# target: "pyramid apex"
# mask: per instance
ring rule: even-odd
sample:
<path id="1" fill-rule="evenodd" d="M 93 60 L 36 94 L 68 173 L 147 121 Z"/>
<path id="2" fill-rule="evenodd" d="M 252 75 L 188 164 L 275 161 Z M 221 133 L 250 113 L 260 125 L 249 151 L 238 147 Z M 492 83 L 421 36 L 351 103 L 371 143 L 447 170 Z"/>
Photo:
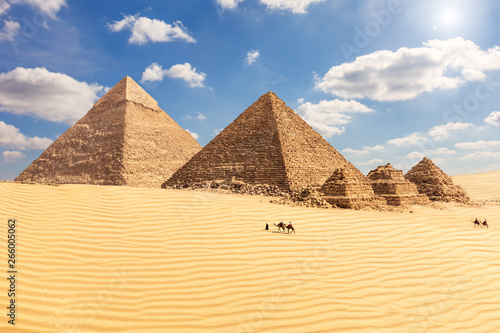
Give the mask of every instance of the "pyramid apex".
<path id="1" fill-rule="evenodd" d="M 274 104 L 276 102 L 280 102 L 284 104 L 285 102 L 277 96 L 274 92 L 270 91 L 262 95 L 260 99 L 262 99 L 270 101 Z"/>
<path id="2" fill-rule="evenodd" d="M 280 99 L 279 98 L 274 92 L 270 91 L 266 93 L 262 96 L 268 96 L 276 98 Z"/>
<path id="3" fill-rule="evenodd" d="M 138 84 L 129 76 L 125 76 L 100 99 L 96 102 L 94 106 L 96 106 L 104 102 L 108 102 L 114 103 L 119 102 L 125 100 L 134 102 L 140 104 L 149 108 L 154 109 L 158 108 L 158 103 Z"/>

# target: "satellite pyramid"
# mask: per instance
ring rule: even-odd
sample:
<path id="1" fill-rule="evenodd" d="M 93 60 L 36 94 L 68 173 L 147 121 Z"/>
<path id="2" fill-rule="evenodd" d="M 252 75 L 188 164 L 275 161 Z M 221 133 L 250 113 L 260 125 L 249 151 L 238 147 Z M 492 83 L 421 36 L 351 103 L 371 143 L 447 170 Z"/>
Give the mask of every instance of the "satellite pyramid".
<path id="1" fill-rule="evenodd" d="M 370 171 L 367 177 L 376 195 L 382 196 L 387 202 L 387 204 L 397 206 L 404 205 L 423 204 L 421 205 L 429 204 L 429 200 L 426 195 L 419 193 L 416 185 L 405 178 L 402 170 L 397 170 L 392 167 L 390 163 L 386 165 L 380 166 L 374 170 Z"/>
<path id="2" fill-rule="evenodd" d="M 409 170 L 405 176 L 408 180 L 416 184 L 419 192 L 428 196 L 431 201 L 443 201 L 448 202 L 453 201 L 463 203 L 469 202 L 470 200 L 463 189 L 459 186 L 454 184 L 451 178 L 447 175 L 430 160 L 424 157 L 421 161 L 410 170 Z"/>
<path id="3" fill-rule="evenodd" d="M 164 185 L 169 186 L 195 183 L 223 179 L 230 179 L 234 178 L 250 184 L 261 184 L 276 185 L 283 191 L 296 190 L 306 187 L 320 187 L 336 168 L 345 168 L 365 177 L 351 164 L 318 133 L 271 91 L 261 97 L 241 114 L 188 162 L 173 175 Z"/>
<path id="4" fill-rule="evenodd" d="M 106 93 L 88 112 L 85 116 L 63 134 L 53 143 L 29 166 L 15 180 L 45 183 L 65 183 L 107 185 L 123 185 L 139 187 L 158 187 L 201 148 L 195 139 L 160 108 L 155 100 L 133 80 L 127 76 Z"/>
<path id="5" fill-rule="evenodd" d="M 340 168 L 335 170 L 331 176 L 326 181 L 321 188 L 320 192 L 324 200 L 331 204 L 342 208 L 359 209 L 366 207 L 385 205 L 386 201 L 383 197 L 376 196 L 372 187 L 365 177 L 360 177 L 359 174 L 351 170 Z"/>

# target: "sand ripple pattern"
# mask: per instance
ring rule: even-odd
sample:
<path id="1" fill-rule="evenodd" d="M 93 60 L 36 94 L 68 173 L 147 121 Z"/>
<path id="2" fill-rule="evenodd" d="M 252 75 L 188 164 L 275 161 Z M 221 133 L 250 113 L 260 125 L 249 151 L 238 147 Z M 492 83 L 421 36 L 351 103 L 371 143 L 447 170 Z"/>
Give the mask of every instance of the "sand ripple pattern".
<path id="1" fill-rule="evenodd" d="M 500 325 L 500 206 L 492 204 L 479 207 L 453 205 L 443 210 L 415 206 L 412 213 L 313 209 L 270 204 L 265 198 L 200 192 L 83 185 L 42 186 L 2 182 L 0 186 L 0 255 L 4 257 L 5 250 L 6 218 L 18 217 L 19 294 L 16 332 L 499 332 Z M 296 235 L 279 234 L 262 230 L 266 224 L 282 220 L 295 222 Z M 475 217 L 488 218 L 490 229 L 474 229 L 470 220 Z M 0 306 L 7 304 L 6 283 L 0 282 Z M 10 331 L 5 318 L 0 321 L 0 331 Z"/>

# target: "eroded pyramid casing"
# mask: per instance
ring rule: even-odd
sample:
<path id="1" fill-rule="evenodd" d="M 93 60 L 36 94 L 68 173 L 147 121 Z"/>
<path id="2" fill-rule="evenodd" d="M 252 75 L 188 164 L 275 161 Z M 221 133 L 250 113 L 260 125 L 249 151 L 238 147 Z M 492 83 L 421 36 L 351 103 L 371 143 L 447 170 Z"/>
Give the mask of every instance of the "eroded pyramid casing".
<path id="1" fill-rule="evenodd" d="M 331 176 L 326 181 L 321 188 L 320 192 L 324 200 L 331 204 L 341 208 L 358 209 L 369 207 L 375 207 L 383 205 L 387 203 L 382 197 L 376 196 L 373 189 L 367 179 L 358 175 L 355 171 L 340 168 L 335 170 Z"/>
<path id="2" fill-rule="evenodd" d="M 470 201 L 470 199 L 466 194 L 462 187 L 454 184 L 452 179 L 438 167 L 431 160 L 424 157 L 420 162 L 407 172 L 405 178 L 417 185 L 419 193 L 424 194 L 432 201 L 441 201 L 448 202 L 453 201 L 461 203 L 466 203 Z"/>
<path id="3" fill-rule="evenodd" d="M 195 139 L 162 110 L 158 107 L 157 102 L 129 77 L 125 77 L 102 97 L 85 116 L 63 134 L 50 146 L 26 169 L 15 180 L 45 183 L 114 185 L 124 185 L 140 187 L 159 187 L 166 177 L 170 177 L 173 173 L 201 149 Z"/>
<path id="4" fill-rule="evenodd" d="M 423 194 L 419 194 L 418 190 L 416 185 L 405 178 L 402 170 L 397 170 L 392 167 L 390 163 L 386 165 L 380 166 L 369 172 L 367 177 L 376 195 L 382 196 L 387 202 L 387 204 L 396 206 L 417 204 L 424 205 L 429 204 L 429 199 Z"/>
<path id="5" fill-rule="evenodd" d="M 296 190 L 306 187 L 320 187 L 336 168 L 342 167 L 354 171 L 362 177 L 365 177 L 337 151 L 318 133 L 280 99 L 274 93 L 270 92 L 261 97 L 241 114 L 166 182 L 165 185 L 193 184 L 199 182 L 236 178 L 250 184 L 263 184 L 276 185 L 283 190 Z"/>

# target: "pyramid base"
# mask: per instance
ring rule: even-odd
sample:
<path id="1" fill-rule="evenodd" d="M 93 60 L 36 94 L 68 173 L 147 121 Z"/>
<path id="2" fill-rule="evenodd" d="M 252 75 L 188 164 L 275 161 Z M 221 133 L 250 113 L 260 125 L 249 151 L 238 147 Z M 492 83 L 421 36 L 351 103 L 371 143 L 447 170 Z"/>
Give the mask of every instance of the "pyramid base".
<path id="1" fill-rule="evenodd" d="M 408 195 L 381 195 L 386 201 L 388 205 L 394 206 L 413 205 L 426 205 L 430 203 L 429 199 L 425 195 L 419 194 L 410 194 Z"/>
<path id="2" fill-rule="evenodd" d="M 387 203 L 385 199 L 381 197 L 369 196 L 348 197 L 342 196 L 323 196 L 323 199 L 329 203 L 329 204 L 334 205 L 341 208 L 356 209 L 360 209 L 368 207 L 373 207 L 386 205 Z"/>
<path id="3" fill-rule="evenodd" d="M 462 203 L 466 203 L 470 202 L 470 198 L 466 195 L 464 191 L 460 186 L 454 185 L 449 185 L 441 184 L 437 185 L 433 184 L 424 184 L 419 187 L 419 192 L 425 195 L 432 201 L 453 202 Z"/>

